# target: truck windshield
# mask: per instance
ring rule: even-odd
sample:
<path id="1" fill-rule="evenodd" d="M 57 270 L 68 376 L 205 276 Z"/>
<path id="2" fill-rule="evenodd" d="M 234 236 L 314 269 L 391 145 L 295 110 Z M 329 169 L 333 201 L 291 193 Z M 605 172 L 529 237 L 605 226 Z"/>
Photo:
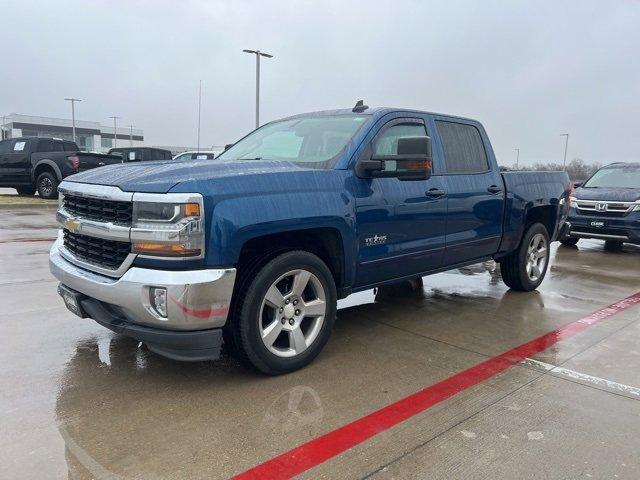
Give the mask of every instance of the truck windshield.
<path id="1" fill-rule="evenodd" d="M 369 117 L 354 115 L 336 115 L 330 116 L 300 117 L 292 119 L 273 122 L 265 125 L 256 130 L 241 140 L 219 156 L 218 160 L 254 160 L 259 159 L 289 161 L 302 164 L 314 168 L 331 168 L 338 156 L 344 149 L 349 141 Z"/>
<path id="2" fill-rule="evenodd" d="M 640 188 L 640 165 L 621 165 L 603 168 L 597 171 L 583 186 L 587 188 Z"/>

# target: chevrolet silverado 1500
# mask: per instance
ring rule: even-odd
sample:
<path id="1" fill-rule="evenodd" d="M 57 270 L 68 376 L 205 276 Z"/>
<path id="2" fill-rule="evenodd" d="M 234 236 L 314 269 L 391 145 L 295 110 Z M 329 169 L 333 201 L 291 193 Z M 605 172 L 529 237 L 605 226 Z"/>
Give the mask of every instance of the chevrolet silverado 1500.
<path id="1" fill-rule="evenodd" d="M 499 261 L 504 282 L 513 289 L 529 291 L 541 284 L 549 264 L 549 243 L 563 233 L 571 185 L 565 172 L 500 172 L 485 129 L 475 120 L 419 111 L 366 107 L 359 102 L 353 110 L 326 111 L 294 116 L 263 125 L 228 148 L 217 160 L 169 161 L 119 165 L 74 175 L 60 184 L 59 237 L 50 252 L 50 268 L 60 282 L 58 289 L 69 309 L 81 317 L 90 317 L 107 328 L 145 343 L 154 352 L 179 360 L 217 359 L 223 342 L 242 360 L 269 375 L 300 369 L 316 357 L 328 341 L 336 315 L 336 301 L 351 293 L 491 259 Z"/>

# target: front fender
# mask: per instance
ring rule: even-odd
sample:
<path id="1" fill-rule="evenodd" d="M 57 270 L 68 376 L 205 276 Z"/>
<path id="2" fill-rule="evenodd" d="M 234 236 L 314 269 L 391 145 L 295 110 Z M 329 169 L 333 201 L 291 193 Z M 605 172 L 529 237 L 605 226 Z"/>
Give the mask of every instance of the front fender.
<path id="1" fill-rule="evenodd" d="M 215 206 L 211 217 L 207 250 L 207 265 L 237 265 L 242 248 L 249 240 L 267 235 L 304 230 L 315 228 L 334 228 L 340 233 L 344 255 L 345 280 L 353 278 L 356 255 L 355 205 L 352 198 L 341 192 L 331 191 L 295 191 L 264 195 L 235 198 L 220 201 Z"/>

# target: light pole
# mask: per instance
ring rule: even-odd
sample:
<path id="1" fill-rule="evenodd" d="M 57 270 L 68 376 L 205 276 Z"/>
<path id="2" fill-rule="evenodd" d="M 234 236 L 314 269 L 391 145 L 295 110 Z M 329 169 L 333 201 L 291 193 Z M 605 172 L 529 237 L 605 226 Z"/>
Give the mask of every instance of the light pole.
<path id="1" fill-rule="evenodd" d="M 567 150 L 568 146 L 569 134 L 567 133 L 563 133 L 565 134 L 560 134 L 560 136 L 565 136 L 565 144 L 564 153 L 563 166 L 563 170 L 566 170 L 566 164 Z"/>
<path id="2" fill-rule="evenodd" d="M 72 134 L 74 144 L 76 142 L 75 115 L 75 102 L 79 102 L 83 101 L 81 99 L 77 99 L 72 97 L 73 98 L 67 98 L 63 99 L 66 101 L 70 101 L 71 103 L 72 115 Z"/>
<path id="3" fill-rule="evenodd" d="M 130 133 L 129 137 L 130 141 L 130 147 L 134 146 L 133 145 L 133 135 L 132 130 L 135 125 L 129 125 Z"/>
<path id="4" fill-rule="evenodd" d="M 519 161 L 520 149 L 518 148 L 513 149 L 515 150 L 517 154 L 516 158 L 516 162 L 515 166 L 517 170 L 519 166 Z"/>
<path id="5" fill-rule="evenodd" d="M 197 141 L 197 153 L 199 153 L 200 147 L 200 137 L 201 115 L 201 104 L 202 82 L 200 79 L 199 84 L 199 89 L 198 110 L 198 120 Z"/>
<path id="6" fill-rule="evenodd" d="M 2 118 L 2 123 L 0 126 L 0 140 L 4 140 L 5 132 L 6 116 L 3 115 Z"/>
<path id="7" fill-rule="evenodd" d="M 113 148 L 116 148 L 117 146 L 117 119 L 120 119 L 121 117 L 113 115 L 115 116 L 113 116 L 108 117 L 113 119 L 114 129 L 114 141 Z"/>
<path id="8" fill-rule="evenodd" d="M 260 57 L 273 58 L 273 55 L 262 52 L 259 50 L 254 50 L 244 49 L 243 52 L 257 55 L 256 56 L 256 128 L 260 127 L 259 126 L 259 103 L 260 81 Z"/>

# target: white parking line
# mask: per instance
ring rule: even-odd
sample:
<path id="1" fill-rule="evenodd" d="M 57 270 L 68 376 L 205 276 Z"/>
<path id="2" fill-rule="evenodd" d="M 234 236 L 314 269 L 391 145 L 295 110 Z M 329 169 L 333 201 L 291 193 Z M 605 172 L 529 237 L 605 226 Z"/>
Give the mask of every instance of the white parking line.
<path id="1" fill-rule="evenodd" d="M 520 364 L 544 370 L 548 372 L 556 374 L 559 376 L 574 380 L 587 382 L 600 387 L 632 395 L 640 398 L 640 388 L 620 383 L 594 376 L 578 372 L 562 367 L 557 366 L 526 357 Z"/>

